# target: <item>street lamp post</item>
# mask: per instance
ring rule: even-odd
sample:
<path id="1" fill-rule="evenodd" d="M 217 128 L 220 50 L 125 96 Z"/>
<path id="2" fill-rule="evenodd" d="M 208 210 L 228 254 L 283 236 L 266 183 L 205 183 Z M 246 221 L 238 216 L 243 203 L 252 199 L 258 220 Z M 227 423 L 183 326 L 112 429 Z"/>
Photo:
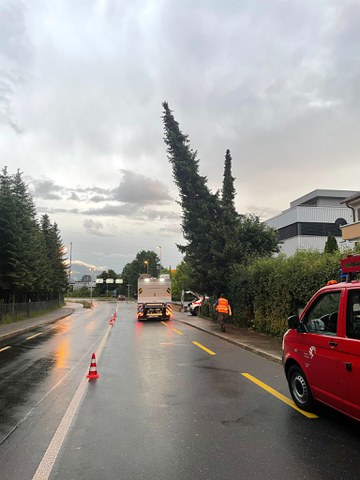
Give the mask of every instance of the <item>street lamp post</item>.
<path id="1" fill-rule="evenodd" d="M 149 263 L 148 260 L 145 260 L 144 263 L 146 266 L 146 272 L 148 275 L 148 267 Z"/>
<path id="2" fill-rule="evenodd" d="M 159 249 L 159 274 L 161 273 L 161 268 L 162 252 L 162 247 L 160 246 L 156 247 Z"/>
<path id="3" fill-rule="evenodd" d="M 130 289 L 131 285 L 129 284 L 127 284 L 128 290 L 128 300 L 130 297 Z"/>
<path id="4" fill-rule="evenodd" d="M 92 297 L 92 291 L 93 287 L 92 278 L 92 274 L 91 272 L 95 271 L 95 268 L 89 268 L 90 272 L 90 303 L 91 307 L 93 306 Z"/>

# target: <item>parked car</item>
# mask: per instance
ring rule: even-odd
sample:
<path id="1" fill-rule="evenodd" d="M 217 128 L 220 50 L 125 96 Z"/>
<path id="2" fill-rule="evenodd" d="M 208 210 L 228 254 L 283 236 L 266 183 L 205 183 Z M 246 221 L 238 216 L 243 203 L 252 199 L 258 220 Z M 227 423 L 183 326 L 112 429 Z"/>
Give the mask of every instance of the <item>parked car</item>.
<path id="1" fill-rule="evenodd" d="M 206 300 L 210 299 L 209 298 L 208 296 L 200 296 L 198 297 L 188 305 L 188 310 L 193 316 L 197 316 L 198 314 L 203 301 Z"/>
<path id="2" fill-rule="evenodd" d="M 289 317 L 288 322 L 289 329 L 285 334 L 283 340 L 283 363 L 291 395 L 296 405 L 300 408 L 306 410 L 311 409 L 315 401 L 319 401 L 360 421 L 360 281 L 353 278 L 360 273 L 360 255 L 354 255 L 342 260 L 342 274 L 348 278 L 340 283 L 332 281 L 315 293 L 300 316 Z"/>

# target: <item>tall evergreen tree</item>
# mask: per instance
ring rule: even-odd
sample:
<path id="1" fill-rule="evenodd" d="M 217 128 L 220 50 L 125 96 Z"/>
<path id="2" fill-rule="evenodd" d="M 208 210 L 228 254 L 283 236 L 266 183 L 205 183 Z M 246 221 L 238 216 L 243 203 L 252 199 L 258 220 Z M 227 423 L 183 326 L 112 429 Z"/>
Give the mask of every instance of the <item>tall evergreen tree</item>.
<path id="1" fill-rule="evenodd" d="M 58 228 L 56 223 L 52 226 L 49 216 L 46 214 L 42 216 L 41 223 L 41 229 L 43 234 L 46 247 L 47 259 L 49 266 L 48 291 L 51 298 L 55 299 L 62 296 L 68 285 L 68 278 L 66 265 L 64 255 L 64 248 Z"/>
<path id="2" fill-rule="evenodd" d="M 62 296 L 68 287 L 68 277 L 67 264 L 65 256 L 65 249 L 58 226 L 56 222 L 52 225 L 52 233 L 54 241 L 55 249 L 54 254 L 54 263 L 53 267 L 55 272 L 56 280 L 54 287 L 55 289 L 55 297 Z"/>
<path id="3" fill-rule="evenodd" d="M 0 179 L 0 298 L 6 303 L 10 301 L 10 296 L 15 294 L 16 278 L 16 270 L 18 266 L 18 261 L 16 255 L 16 232 L 17 228 L 16 224 L 15 207 L 15 203 L 12 191 L 12 178 L 8 173 L 7 167 L 4 167 L 1 172 Z"/>
<path id="4" fill-rule="evenodd" d="M 219 196 L 210 192 L 207 186 L 207 179 L 199 174 L 197 152 L 192 150 L 189 143 L 188 136 L 183 134 L 168 105 L 166 101 L 162 104 L 164 109 L 163 118 L 165 136 L 164 140 L 167 146 L 168 158 L 173 168 L 173 174 L 175 182 L 179 190 L 183 215 L 182 220 L 183 235 L 188 244 L 178 246 L 181 252 L 185 254 L 185 259 L 191 267 L 192 273 L 192 288 L 205 293 L 208 289 L 217 290 L 222 288 L 222 277 L 224 238 L 222 226 L 223 218 L 223 213 Z"/>
<path id="5" fill-rule="evenodd" d="M 39 288 L 37 283 L 45 272 L 39 270 L 39 259 L 44 253 L 43 249 L 44 245 L 39 241 L 39 226 L 36 217 L 36 211 L 34 203 L 27 186 L 23 180 L 19 169 L 13 178 L 13 197 L 15 202 L 16 220 L 16 241 L 15 246 L 17 262 L 16 272 L 18 289 L 17 298 L 18 301 L 27 301 L 33 292 Z"/>
<path id="6" fill-rule="evenodd" d="M 223 180 L 221 201 L 226 221 L 235 224 L 238 219 L 238 213 L 236 212 L 234 200 L 236 194 L 234 184 L 235 179 L 232 175 L 232 158 L 229 149 L 226 150 L 225 158 L 224 173 Z"/>

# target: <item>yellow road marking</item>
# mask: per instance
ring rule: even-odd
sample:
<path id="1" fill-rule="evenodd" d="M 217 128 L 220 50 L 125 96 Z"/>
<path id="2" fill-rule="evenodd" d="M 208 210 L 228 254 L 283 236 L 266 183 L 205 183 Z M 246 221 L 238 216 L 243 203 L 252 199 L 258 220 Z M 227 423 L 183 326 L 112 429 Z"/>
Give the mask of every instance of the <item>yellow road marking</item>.
<path id="1" fill-rule="evenodd" d="M 173 331 L 181 335 L 183 335 L 183 332 L 180 331 L 174 328 L 170 327 Z M 169 327 L 169 325 L 165 322 L 162 321 L 161 323 L 166 326 Z"/>
<path id="2" fill-rule="evenodd" d="M 42 332 L 38 333 L 26 338 L 26 340 L 29 340 L 34 338 L 42 334 Z"/>
<path id="3" fill-rule="evenodd" d="M 184 333 L 176 329 L 172 328 L 172 330 L 180 335 L 184 335 L 182 334 Z"/>
<path id="4" fill-rule="evenodd" d="M 247 373 L 242 373 L 243 376 L 268 392 L 277 398 L 293 408 L 308 418 L 315 419 L 313 418 L 318 418 L 318 416 L 309 412 L 304 411 L 297 407 L 295 403 L 287 397 L 283 395 L 279 392 L 264 383 L 251 375 Z"/>
<path id="5" fill-rule="evenodd" d="M 192 343 L 200 348 L 206 352 L 210 355 L 216 355 L 216 353 L 208 349 L 199 343 L 194 341 Z"/>
<path id="6" fill-rule="evenodd" d="M 8 346 L 1 348 L 0 351 L 1 352 L 11 348 L 11 346 Z"/>

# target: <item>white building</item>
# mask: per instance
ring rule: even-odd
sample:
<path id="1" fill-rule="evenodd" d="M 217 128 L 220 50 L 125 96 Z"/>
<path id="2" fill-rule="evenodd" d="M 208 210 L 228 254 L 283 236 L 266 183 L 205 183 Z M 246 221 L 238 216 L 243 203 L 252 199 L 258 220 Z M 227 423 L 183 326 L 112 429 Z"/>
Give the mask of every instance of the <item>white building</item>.
<path id="1" fill-rule="evenodd" d="M 279 215 L 267 220 L 266 223 L 278 231 L 279 236 L 281 252 L 287 255 L 292 255 L 299 249 L 312 249 L 323 251 L 329 232 L 336 238 L 340 249 L 342 246 L 341 226 L 353 221 L 353 210 L 341 202 L 358 192 L 343 190 L 328 190 L 318 189 L 290 203 L 290 208 L 286 210 Z M 349 241 L 346 246 L 350 246 Z"/>
<path id="2" fill-rule="evenodd" d="M 352 241 L 360 241 L 360 192 L 358 192 L 350 197 L 345 199 L 342 203 L 351 209 L 353 213 L 353 217 L 352 222 L 347 225 L 344 225 L 342 229 L 342 234 L 343 240 Z"/>

